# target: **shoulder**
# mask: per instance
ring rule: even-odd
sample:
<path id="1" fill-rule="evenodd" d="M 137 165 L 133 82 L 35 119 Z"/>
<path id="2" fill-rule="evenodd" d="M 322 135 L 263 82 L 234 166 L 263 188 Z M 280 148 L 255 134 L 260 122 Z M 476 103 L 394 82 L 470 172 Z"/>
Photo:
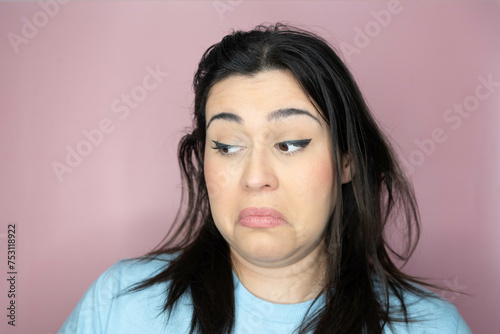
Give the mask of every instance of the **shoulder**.
<path id="1" fill-rule="evenodd" d="M 144 258 L 146 257 L 123 259 L 118 261 L 100 275 L 97 281 L 102 287 L 110 288 L 114 290 L 124 288 L 128 285 L 139 282 L 154 276 L 167 268 L 171 261 L 177 257 L 177 254 L 163 254 L 153 258 Z"/>
<path id="2" fill-rule="evenodd" d="M 117 262 L 100 275 L 98 279 L 90 286 L 78 303 L 58 333 L 104 333 L 109 332 L 132 333 L 150 333 L 153 327 L 155 333 L 164 333 L 166 320 L 161 312 L 164 304 L 165 291 L 169 288 L 166 283 L 154 285 L 146 289 L 130 293 L 123 293 L 129 288 L 136 284 L 154 276 L 164 270 L 177 255 L 171 255 L 165 254 L 153 259 L 138 258 L 134 259 L 124 259 Z M 174 326 L 177 320 L 182 318 L 181 323 L 185 323 L 183 317 L 188 314 L 186 301 L 184 312 L 178 312 L 169 323 Z M 180 310 L 184 309 L 182 300 Z"/>
<path id="3" fill-rule="evenodd" d="M 421 286 L 416 287 L 432 296 L 422 296 L 410 291 L 403 291 L 402 293 L 410 322 L 409 324 L 399 323 L 394 323 L 393 328 L 389 327 L 385 329 L 385 334 L 393 333 L 397 334 L 402 333 L 412 333 L 443 334 L 447 333 L 454 334 L 471 334 L 471 331 L 459 313 L 455 305 L 454 305 L 440 296 Z M 390 306 L 399 308 L 401 304 L 399 300 L 395 295 L 390 295 Z"/>
<path id="4" fill-rule="evenodd" d="M 99 292 L 102 300 L 117 299 L 118 295 L 135 284 L 155 276 L 163 270 L 167 268 L 170 263 L 177 256 L 174 254 L 163 254 L 154 258 L 144 258 L 146 257 L 122 259 L 118 261 L 101 274 L 97 280 L 93 283 L 91 287 L 95 292 Z"/>

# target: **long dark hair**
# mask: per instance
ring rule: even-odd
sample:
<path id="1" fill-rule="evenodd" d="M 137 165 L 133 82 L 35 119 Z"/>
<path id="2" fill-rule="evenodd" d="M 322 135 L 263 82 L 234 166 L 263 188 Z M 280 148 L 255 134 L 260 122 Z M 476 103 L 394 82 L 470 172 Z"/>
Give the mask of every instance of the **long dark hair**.
<path id="1" fill-rule="evenodd" d="M 416 285 L 442 289 L 417 277 L 404 274 L 394 262 L 406 263 L 416 247 L 420 231 L 420 219 L 413 188 L 406 178 L 388 141 L 371 115 L 358 87 L 349 71 L 338 56 L 324 39 L 308 31 L 278 23 L 270 26 L 260 25 L 250 31 L 234 31 L 207 49 L 201 60 L 193 82 L 195 94 L 193 129 L 181 139 L 178 149 L 178 156 L 183 183 L 181 204 L 173 225 L 159 245 L 140 259 L 150 260 L 165 254 L 179 253 L 160 273 L 131 287 L 127 292 L 138 291 L 162 282 L 170 282 L 163 311 L 171 313 L 178 299 L 185 293 L 191 293 L 193 308 L 190 334 L 195 332 L 204 334 L 231 333 L 235 322 L 235 308 L 232 266 L 228 245 L 215 226 L 210 209 L 204 171 L 205 128 L 206 124 L 205 109 L 208 93 L 213 85 L 226 77 L 237 74 L 251 76 L 265 70 L 286 70 L 291 72 L 306 93 L 317 105 L 320 113 L 330 127 L 336 168 L 337 194 L 335 208 L 326 229 L 325 241 L 327 257 L 327 270 L 323 292 L 327 302 L 320 311 L 306 319 L 296 331 L 301 334 L 311 331 L 315 333 L 380 333 L 385 325 L 391 326 L 393 322 L 410 322 L 403 295 L 404 290 L 422 296 L 439 298 Z M 397 251 L 388 243 L 385 233 L 388 222 L 397 222 L 404 241 L 405 249 Z M 354 175 L 349 183 L 341 184 L 341 162 L 336 158 L 345 154 L 350 157 Z M 389 294 L 394 294 L 400 301 L 400 308 L 389 304 Z"/>

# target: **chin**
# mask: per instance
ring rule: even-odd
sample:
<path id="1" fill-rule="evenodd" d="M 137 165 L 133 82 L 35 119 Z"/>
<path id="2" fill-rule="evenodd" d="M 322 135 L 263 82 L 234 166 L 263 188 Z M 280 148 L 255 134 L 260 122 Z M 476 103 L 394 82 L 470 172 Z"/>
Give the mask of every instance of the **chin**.
<path id="1" fill-rule="evenodd" d="M 282 245 L 274 243 L 258 242 L 253 242 L 255 243 L 245 245 L 241 250 L 245 258 L 260 262 L 269 263 L 281 262 L 287 259 L 288 256 L 290 256 L 292 252 L 287 252 L 287 249 Z"/>

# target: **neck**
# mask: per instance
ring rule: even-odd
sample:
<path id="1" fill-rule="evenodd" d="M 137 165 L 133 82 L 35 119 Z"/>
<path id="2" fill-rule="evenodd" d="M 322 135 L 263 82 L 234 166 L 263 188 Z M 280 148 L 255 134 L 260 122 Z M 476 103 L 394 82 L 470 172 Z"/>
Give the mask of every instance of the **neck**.
<path id="1" fill-rule="evenodd" d="M 322 246 L 318 245 L 314 250 L 299 260 L 289 264 L 266 267 L 256 265 L 246 260 L 234 252 L 231 253 L 234 271 L 240 281 L 245 287 L 249 291 L 257 297 L 270 302 L 281 304 L 294 304 L 304 302 L 313 299 L 322 292 L 323 284 L 323 280 L 325 276 L 326 260 L 326 255 Z"/>

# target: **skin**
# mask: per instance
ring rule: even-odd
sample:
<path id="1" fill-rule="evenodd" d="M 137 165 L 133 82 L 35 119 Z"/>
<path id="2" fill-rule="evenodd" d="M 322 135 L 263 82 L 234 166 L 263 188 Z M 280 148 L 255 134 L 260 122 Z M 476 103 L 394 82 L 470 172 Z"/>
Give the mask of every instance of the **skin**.
<path id="1" fill-rule="evenodd" d="M 325 254 L 323 242 L 323 234 L 335 205 L 337 184 L 329 128 L 290 72 L 273 70 L 258 73 L 255 77 L 234 75 L 217 82 L 210 90 L 206 106 L 207 131 L 206 138 L 204 169 L 212 215 L 218 229 L 230 246 L 234 270 L 243 285 L 257 297 L 274 303 L 287 304 L 303 302 L 314 298 L 321 290 L 321 280 L 325 272 Z M 249 228 L 238 224 L 238 216 L 241 210 L 248 207 L 267 207 L 277 210 L 285 217 L 287 224 L 271 228 Z M 295 108 L 309 112 L 313 117 L 301 114 L 269 120 L 268 116 L 271 112 L 283 108 Z M 351 178 L 348 160 L 343 158 L 342 183 L 349 182 Z M 230 113 L 240 117 L 242 122 L 220 118 L 210 121 L 213 116 L 223 112 Z M 307 139 L 311 141 L 304 147 L 283 142 Z M 213 141 L 219 142 L 219 149 L 212 149 L 217 146 Z"/>

